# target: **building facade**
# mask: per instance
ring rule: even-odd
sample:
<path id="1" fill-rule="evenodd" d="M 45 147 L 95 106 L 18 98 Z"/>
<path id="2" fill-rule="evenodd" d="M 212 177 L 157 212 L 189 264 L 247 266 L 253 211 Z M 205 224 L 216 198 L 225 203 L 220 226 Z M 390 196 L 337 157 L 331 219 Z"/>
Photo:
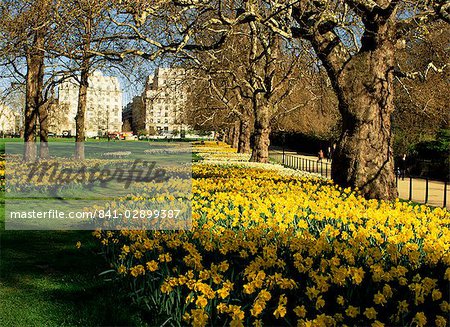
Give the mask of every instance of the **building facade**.
<path id="1" fill-rule="evenodd" d="M 145 130 L 148 134 L 165 135 L 179 135 L 182 131 L 184 127 L 183 122 L 183 112 L 187 98 L 187 94 L 185 85 L 186 77 L 185 70 L 180 68 L 157 68 L 154 75 L 148 77 L 145 88 L 140 100 L 142 107 L 134 106 L 133 117 L 136 117 L 136 127 L 141 130 Z"/>
<path id="2" fill-rule="evenodd" d="M 11 135 L 16 134 L 20 132 L 20 124 L 21 120 L 20 113 L 16 112 L 6 105 L 0 102 L 0 135 Z"/>
<path id="3" fill-rule="evenodd" d="M 117 132 L 121 132 L 122 128 L 122 92 L 119 81 L 117 77 L 105 76 L 100 72 L 96 70 L 89 78 L 89 86 L 87 92 L 87 101 L 85 119 L 85 129 L 87 137 L 103 136 L 108 133 Z M 50 131 L 59 135 L 66 131 L 75 136 L 76 129 L 75 118 L 77 113 L 79 84 L 73 79 L 69 79 L 60 84 L 58 91 L 58 107 L 65 109 L 57 111 L 61 113 L 60 117 L 54 117 L 49 123 L 55 130 Z"/>

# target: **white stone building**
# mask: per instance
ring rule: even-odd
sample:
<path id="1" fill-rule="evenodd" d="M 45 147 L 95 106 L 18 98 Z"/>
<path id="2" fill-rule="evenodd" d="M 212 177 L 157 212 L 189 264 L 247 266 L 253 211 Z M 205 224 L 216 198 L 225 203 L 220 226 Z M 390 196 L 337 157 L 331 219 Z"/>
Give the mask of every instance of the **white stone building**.
<path id="1" fill-rule="evenodd" d="M 133 117 L 142 121 L 137 123 L 137 126 L 145 126 L 145 130 L 152 134 L 154 133 L 162 135 L 173 134 L 180 134 L 186 128 L 183 124 L 183 112 L 187 98 L 185 83 L 186 78 L 184 69 L 178 68 L 157 68 L 154 75 L 149 76 L 146 83 L 145 89 L 141 97 L 144 105 L 143 112 L 140 117 L 136 117 L 133 111 Z"/>
<path id="2" fill-rule="evenodd" d="M 6 105 L 0 102 L 0 134 L 4 135 L 5 134 L 14 134 L 19 133 L 20 125 L 20 113 L 16 112 Z"/>
<path id="3" fill-rule="evenodd" d="M 117 77 L 105 76 L 100 72 L 96 70 L 89 78 L 89 86 L 87 92 L 87 102 L 85 120 L 86 137 L 102 136 L 109 132 L 121 132 L 122 128 L 122 91 Z M 68 107 L 67 115 L 63 109 L 60 113 L 69 119 L 61 119 L 61 123 L 50 122 L 50 125 L 56 126 L 57 130 L 51 131 L 59 135 L 66 131 L 70 131 L 71 135 L 75 135 L 76 129 L 75 118 L 77 113 L 79 85 L 74 79 L 68 79 L 59 85 L 58 96 L 58 105 L 61 107 Z"/>

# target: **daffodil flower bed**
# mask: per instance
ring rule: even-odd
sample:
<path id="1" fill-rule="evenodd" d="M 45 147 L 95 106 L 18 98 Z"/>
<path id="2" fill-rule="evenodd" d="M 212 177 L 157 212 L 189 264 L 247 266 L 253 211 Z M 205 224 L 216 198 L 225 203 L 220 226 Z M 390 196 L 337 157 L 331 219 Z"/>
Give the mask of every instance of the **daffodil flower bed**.
<path id="1" fill-rule="evenodd" d="M 209 162 L 196 164 L 193 168 L 192 203 L 192 229 L 187 231 L 94 231 L 114 272 L 124 281 L 134 300 L 157 317 L 155 324 L 206 326 L 259 326 L 263 325 L 310 326 L 447 326 L 450 309 L 449 299 L 450 263 L 450 213 L 446 209 L 417 206 L 398 201 L 391 203 L 364 199 L 354 190 L 337 188 L 331 181 L 309 175 L 296 174 L 280 166 L 251 164 L 240 162 L 229 163 L 219 160 L 215 163 Z M 117 207 L 124 201 L 140 201 L 152 198 L 153 190 L 143 183 L 133 186 L 133 194 L 117 201 Z M 198 153 L 214 152 L 232 156 L 233 149 L 205 141 L 205 146 L 197 146 Z M 177 185 L 165 185 L 172 193 Z M 47 187 L 48 181 L 35 187 Z M 0 161 L 0 177 L 4 167 Z"/>
<path id="2" fill-rule="evenodd" d="M 131 155 L 131 151 L 118 151 L 114 152 L 110 152 L 104 153 L 103 152 L 102 157 L 109 158 L 122 158 L 127 157 Z"/>
<path id="3" fill-rule="evenodd" d="M 240 162 L 249 161 L 250 157 L 250 154 L 229 152 L 225 153 L 217 152 L 203 152 L 199 154 L 203 157 L 204 161 L 235 161 Z"/>
<path id="4" fill-rule="evenodd" d="M 206 142 L 194 144 L 193 151 L 199 155 L 203 160 L 196 163 L 198 165 L 217 165 L 230 167 L 251 168 L 255 168 L 273 171 L 277 174 L 285 176 L 312 177 L 322 178 L 320 174 L 297 170 L 285 167 L 279 164 L 269 163 L 261 163 L 249 162 L 250 154 L 242 153 L 237 153 L 235 149 L 230 147 L 230 145 L 220 142 L 217 145 L 217 142 L 208 141 Z"/>
<path id="5" fill-rule="evenodd" d="M 4 191 L 5 189 L 5 165 L 4 156 L 0 156 L 0 192 Z"/>
<path id="6" fill-rule="evenodd" d="M 127 282 L 136 302 L 150 309 L 172 325 L 215 326 L 285 325 L 312 326 L 422 326 L 426 325 L 447 326 L 450 309 L 449 298 L 450 260 L 450 214 L 446 209 L 415 206 L 401 202 L 388 203 L 365 199 L 349 189 L 341 189 L 325 179 L 284 175 L 263 168 L 200 164 L 193 168 L 193 228 L 188 231 L 98 231 L 94 234 L 102 244 L 106 255 L 114 270 Z"/>

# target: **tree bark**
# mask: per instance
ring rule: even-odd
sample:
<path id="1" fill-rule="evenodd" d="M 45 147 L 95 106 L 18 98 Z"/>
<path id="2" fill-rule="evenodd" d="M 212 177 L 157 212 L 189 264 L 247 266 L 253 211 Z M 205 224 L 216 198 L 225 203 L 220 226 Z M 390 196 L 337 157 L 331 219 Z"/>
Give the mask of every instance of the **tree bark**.
<path id="1" fill-rule="evenodd" d="M 39 109 L 42 104 L 42 95 L 44 66 L 44 30 L 41 28 L 35 31 L 33 42 L 32 46 L 26 50 L 27 71 L 26 76 L 26 94 L 24 118 L 24 140 L 25 144 L 23 160 L 28 162 L 37 160 L 36 141 L 36 127 L 37 117 Z"/>
<path id="2" fill-rule="evenodd" d="M 346 64 L 337 78 L 333 83 L 339 100 L 339 109 L 342 115 L 342 133 L 333 156 L 332 177 L 335 182 L 344 187 L 350 186 L 359 188 L 365 197 L 391 200 L 397 196 L 395 181 L 390 117 L 394 109 L 394 102 L 393 71 L 395 56 L 395 48 L 391 36 L 394 28 L 388 22 L 377 26 L 377 32 L 372 45 L 362 50 Z M 371 43 L 365 42 L 366 46 Z"/>
<path id="3" fill-rule="evenodd" d="M 84 146 L 85 136 L 85 115 L 87 100 L 87 96 L 88 82 L 89 74 L 88 69 L 83 69 L 81 72 L 79 89 L 78 100 L 77 114 L 75 118 L 76 122 L 76 136 L 75 140 L 76 144 L 75 151 L 75 158 L 79 160 L 84 160 L 85 158 Z"/>
<path id="4" fill-rule="evenodd" d="M 48 138 L 48 106 L 45 104 L 41 104 L 43 105 L 40 105 L 38 110 L 39 124 L 39 132 L 40 140 L 39 155 L 40 159 L 46 159 L 49 157 Z"/>
<path id="5" fill-rule="evenodd" d="M 231 126 L 227 128 L 227 130 L 226 143 L 231 146 L 232 146 L 233 142 L 234 128 L 234 126 Z"/>
<path id="6" fill-rule="evenodd" d="M 240 132 L 240 125 L 239 121 L 236 121 L 233 127 L 233 132 L 232 147 L 237 149 L 239 144 Z"/>
<path id="7" fill-rule="evenodd" d="M 239 130 L 240 128 L 239 138 L 238 149 L 238 153 L 250 153 L 250 140 L 251 132 L 249 119 L 246 117 L 241 117 L 240 121 Z"/>
<path id="8" fill-rule="evenodd" d="M 87 103 L 87 92 L 89 85 L 90 61 L 91 55 L 88 53 L 91 49 L 92 25 L 92 17 L 89 15 L 84 23 L 85 33 L 83 37 L 84 41 L 83 50 L 83 56 L 81 64 L 79 93 L 78 96 L 78 101 L 77 114 L 75 118 L 76 122 L 76 136 L 75 140 L 76 144 L 75 151 L 75 159 L 81 160 L 85 160 L 85 151 L 84 144 L 86 135 L 85 134 L 85 115 Z"/>
<path id="9" fill-rule="evenodd" d="M 253 106 L 255 118 L 254 123 L 253 141 L 252 148 L 252 153 L 250 161 L 254 162 L 267 163 L 269 156 L 270 134 L 271 130 L 270 125 L 270 115 L 269 108 L 268 104 L 261 104 L 255 98 L 253 101 Z"/>

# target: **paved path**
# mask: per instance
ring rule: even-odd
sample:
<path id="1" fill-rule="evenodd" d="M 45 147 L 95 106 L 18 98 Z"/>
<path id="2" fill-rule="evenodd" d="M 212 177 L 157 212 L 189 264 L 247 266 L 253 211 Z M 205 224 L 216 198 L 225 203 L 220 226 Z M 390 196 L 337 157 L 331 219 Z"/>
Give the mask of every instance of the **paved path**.
<path id="1" fill-rule="evenodd" d="M 317 157 L 298 154 L 292 151 L 285 151 L 285 164 L 290 167 L 297 168 L 307 171 L 319 173 L 324 176 L 331 178 L 331 162 L 328 162 L 326 158 L 321 162 L 317 162 Z M 429 181 L 428 189 L 428 201 L 427 203 L 433 206 L 443 206 L 444 188 L 444 183 L 436 181 Z M 424 179 L 412 178 L 412 201 L 423 203 L 425 202 L 426 185 L 426 180 Z M 405 180 L 398 179 L 398 190 L 400 199 L 409 200 L 410 179 L 405 177 Z M 270 157 L 280 163 L 282 162 L 282 151 L 278 149 L 270 150 Z M 447 202 L 446 207 L 450 209 L 450 185 L 447 185 Z"/>

